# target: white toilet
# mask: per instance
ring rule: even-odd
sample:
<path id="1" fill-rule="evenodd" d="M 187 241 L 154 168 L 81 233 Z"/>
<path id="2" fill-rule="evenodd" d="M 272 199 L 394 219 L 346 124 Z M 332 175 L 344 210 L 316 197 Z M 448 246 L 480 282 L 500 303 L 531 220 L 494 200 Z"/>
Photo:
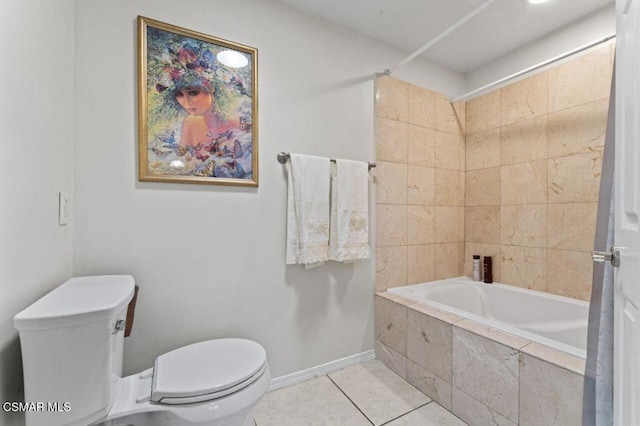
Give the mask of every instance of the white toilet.
<path id="1" fill-rule="evenodd" d="M 134 375 L 122 377 L 124 321 L 128 304 L 134 293 L 134 279 L 130 276 L 97 276 L 72 278 L 37 301 L 14 317 L 14 325 L 19 331 L 22 351 L 26 402 L 43 403 L 26 413 L 26 426 L 90 425 L 178 426 L 187 425 L 218 426 L 254 426 L 252 410 L 266 392 L 270 382 L 270 374 L 264 349 L 259 343 L 243 339 L 218 339 L 192 344 L 161 355 L 156 359 L 154 367 Z"/>

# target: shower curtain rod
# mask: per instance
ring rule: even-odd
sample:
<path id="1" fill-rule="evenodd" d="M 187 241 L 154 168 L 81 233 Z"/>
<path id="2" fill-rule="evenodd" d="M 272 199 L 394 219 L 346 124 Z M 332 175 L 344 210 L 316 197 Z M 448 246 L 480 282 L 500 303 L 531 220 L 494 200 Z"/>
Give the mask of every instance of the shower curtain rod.
<path id="1" fill-rule="evenodd" d="M 458 101 L 466 101 L 483 93 L 488 89 L 529 73 L 574 55 L 588 49 L 607 42 L 615 38 L 615 33 L 562 54 L 510 75 L 469 92 L 451 99 L 450 100 L 451 104 Z"/>
<path id="2" fill-rule="evenodd" d="M 415 51 L 399 63 L 399 64 L 392 68 L 388 68 L 384 70 L 383 74 L 388 76 L 396 69 L 406 64 L 450 34 L 475 16 L 491 4 L 496 0 L 489 0 L 466 15 L 444 31 Z"/>

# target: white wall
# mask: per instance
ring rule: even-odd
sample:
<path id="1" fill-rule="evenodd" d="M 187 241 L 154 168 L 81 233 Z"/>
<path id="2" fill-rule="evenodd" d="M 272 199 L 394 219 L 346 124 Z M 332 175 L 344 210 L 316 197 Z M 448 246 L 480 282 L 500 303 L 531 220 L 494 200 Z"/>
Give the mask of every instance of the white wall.
<path id="1" fill-rule="evenodd" d="M 467 74 L 467 91 L 471 91 L 497 80 L 582 46 L 615 33 L 615 3 L 601 9 L 570 25 L 506 54 L 495 60 Z"/>
<path id="2" fill-rule="evenodd" d="M 133 335 L 126 340 L 125 367 L 127 374 L 150 366 L 158 354 L 198 340 L 231 336 L 251 338 L 266 346 L 274 378 L 373 348 L 373 260 L 349 265 L 332 263 L 313 270 L 284 265 L 286 186 L 285 170 L 275 159 L 279 150 L 372 161 L 375 157 L 373 125 L 373 74 L 397 63 L 406 55 L 358 35 L 270 1 L 258 0 L 123 1 L 85 0 L 77 2 L 76 40 L 75 169 L 74 274 L 131 273 L 141 286 Z M 136 75 L 135 22 L 137 14 L 255 47 L 259 50 L 259 124 L 260 184 L 258 188 L 142 183 L 137 181 Z M 464 88 L 463 76 L 417 61 L 396 76 L 441 91 L 458 92 Z"/>
<path id="3" fill-rule="evenodd" d="M 2 146 L 2 166 L 0 170 L 0 198 L 2 202 L 0 221 L 0 402 L 21 397 L 22 381 L 22 368 L 17 333 L 13 327 L 13 316 L 36 299 L 71 275 L 72 267 L 72 226 L 58 226 L 58 191 L 72 192 L 73 148 L 73 0 L 4 0 L 0 17 L 0 55 L 2 59 L 0 77 L 0 139 Z M 10 416 L 0 409 L 0 425 L 22 424 L 22 416 Z"/>

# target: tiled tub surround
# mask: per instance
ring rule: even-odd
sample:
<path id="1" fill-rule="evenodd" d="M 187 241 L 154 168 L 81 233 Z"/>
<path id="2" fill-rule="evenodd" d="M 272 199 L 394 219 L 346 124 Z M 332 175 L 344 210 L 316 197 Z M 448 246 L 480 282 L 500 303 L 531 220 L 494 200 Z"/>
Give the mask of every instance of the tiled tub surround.
<path id="1" fill-rule="evenodd" d="M 376 173 L 376 291 L 383 291 L 388 288 L 458 276 L 462 274 L 464 247 L 464 194 L 465 190 L 464 103 L 450 104 L 446 96 L 390 77 L 376 78 Z"/>
<path id="2" fill-rule="evenodd" d="M 608 101 L 612 71 L 613 45 L 606 45 L 555 67 L 467 102 L 466 107 L 465 264 L 464 275 L 471 275 L 472 254 L 493 256 L 494 280 L 507 284 L 589 301 L 592 272 L 590 253 L 593 248 L 598 195 L 608 111 Z"/>
<path id="3" fill-rule="evenodd" d="M 589 252 L 593 249 L 597 203 L 613 58 L 613 45 L 606 45 L 555 67 L 472 100 L 451 105 L 444 95 L 389 77 L 376 79 L 376 145 L 378 168 L 376 172 L 376 292 L 393 287 L 470 274 L 472 254 L 493 256 L 494 280 L 507 284 L 589 301 L 592 266 Z"/>
<path id="4" fill-rule="evenodd" d="M 584 360 L 481 324 L 458 315 L 432 307 L 383 291 L 375 296 L 375 319 L 376 355 L 382 362 L 417 388 L 471 426 L 498 425 L 529 425 L 562 426 L 581 425 L 582 395 Z"/>

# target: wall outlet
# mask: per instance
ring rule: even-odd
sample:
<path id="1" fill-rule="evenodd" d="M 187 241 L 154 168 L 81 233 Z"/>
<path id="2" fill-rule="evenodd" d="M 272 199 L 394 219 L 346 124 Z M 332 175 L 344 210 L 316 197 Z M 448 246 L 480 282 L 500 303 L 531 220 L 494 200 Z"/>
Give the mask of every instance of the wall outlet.
<path id="1" fill-rule="evenodd" d="M 59 192 L 59 225 L 65 225 L 69 223 L 70 211 L 71 208 L 70 203 L 70 194 L 65 192 Z"/>

